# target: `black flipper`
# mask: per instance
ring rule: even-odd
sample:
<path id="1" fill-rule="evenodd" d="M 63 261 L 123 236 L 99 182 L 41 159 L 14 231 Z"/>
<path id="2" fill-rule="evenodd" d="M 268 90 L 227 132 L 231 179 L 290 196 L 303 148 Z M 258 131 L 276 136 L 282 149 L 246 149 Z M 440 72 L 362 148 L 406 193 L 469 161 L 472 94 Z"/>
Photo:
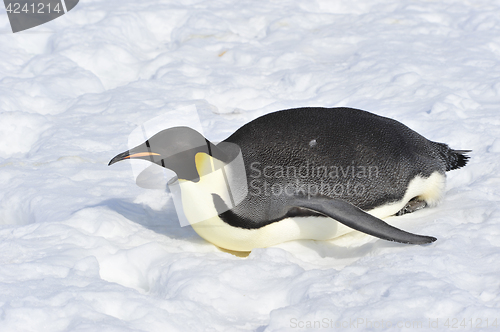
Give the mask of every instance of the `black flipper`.
<path id="1" fill-rule="evenodd" d="M 409 244 L 427 244 L 438 240 L 433 237 L 413 234 L 399 229 L 390 225 L 379 219 L 369 214 L 349 203 L 341 200 L 328 198 L 318 198 L 312 197 L 310 198 L 295 198 L 290 201 L 291 206 L 305 208 L 321 213 L 336 220 L 341 223 L 349 227 L 359 231 L 385 240 Z"/>

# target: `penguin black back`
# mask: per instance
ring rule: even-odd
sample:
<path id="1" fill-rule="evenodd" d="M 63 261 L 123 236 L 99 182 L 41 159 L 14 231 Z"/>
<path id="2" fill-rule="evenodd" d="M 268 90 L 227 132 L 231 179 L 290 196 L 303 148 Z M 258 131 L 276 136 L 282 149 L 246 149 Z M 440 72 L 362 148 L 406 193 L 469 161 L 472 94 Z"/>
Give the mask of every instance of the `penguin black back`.
<path id="1" fill-rule="evenodd" d="M 238 206 L 222 216 L 228 223 L 247 228 L 259 228 L 267 224 L 291 216 L 317 215 L 317 213 L 301 209 L 284 207 L 286 201 L 292 196 L 301 196 L 335 198 L 345 201 L 365 211 L 401 200 L 411 180 L 418 176 L 426 178 L 436 171 L 440 173 L 466 165 L 467 158 L 462 151 L 453 151 L 445 144 L 433 142 L 397 121 L 361 110 L 348 108 L 298 108 L 266 114 L 243 126 L 224 141 L 239 145 L 244 158 L 249 189 L 248 197 Z"/>

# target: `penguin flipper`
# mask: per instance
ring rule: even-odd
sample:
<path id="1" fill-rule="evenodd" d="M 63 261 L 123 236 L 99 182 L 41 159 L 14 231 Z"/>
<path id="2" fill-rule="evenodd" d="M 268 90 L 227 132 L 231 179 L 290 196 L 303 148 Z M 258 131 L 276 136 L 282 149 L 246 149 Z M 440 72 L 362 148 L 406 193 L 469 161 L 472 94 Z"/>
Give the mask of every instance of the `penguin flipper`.
<path id="1" fill-rule="evenodd" d="M 399 229 L 388 224 L 380 219 L 373 216 L 353 205 L 343 200 L 327 198 L 319 198 L 311 197 L 309 198 L 295 198 L 290 202 L 293 207 L 305 208 L 314 211 L 318 212 L 332 218 L 349 227 L 356 230 L 385 240 L 409 244 L 427 244 L 438 240 L 433 237 L 413 234 Z"/>

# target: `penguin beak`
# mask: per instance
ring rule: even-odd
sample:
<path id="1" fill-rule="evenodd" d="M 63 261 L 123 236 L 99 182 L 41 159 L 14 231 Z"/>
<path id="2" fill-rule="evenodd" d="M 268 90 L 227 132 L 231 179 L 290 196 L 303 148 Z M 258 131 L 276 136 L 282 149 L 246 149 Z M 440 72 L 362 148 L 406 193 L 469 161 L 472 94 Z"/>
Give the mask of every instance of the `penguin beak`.
<path id="1" fill-rule="evenodd" d="M 127 159 L 137 158 L 146 159 L 148 159 L 143 157 L 150 157 L 152 162 L 153 162 L 153 156 L 160 156 L 160 154 L 152 152 L 141 152 L 130 154 L 130 151 L 126 151 L 124 152 L 119 154 L 110 160 L 110 161 L 108 165 L 109 166 L 117 162 Z"/>

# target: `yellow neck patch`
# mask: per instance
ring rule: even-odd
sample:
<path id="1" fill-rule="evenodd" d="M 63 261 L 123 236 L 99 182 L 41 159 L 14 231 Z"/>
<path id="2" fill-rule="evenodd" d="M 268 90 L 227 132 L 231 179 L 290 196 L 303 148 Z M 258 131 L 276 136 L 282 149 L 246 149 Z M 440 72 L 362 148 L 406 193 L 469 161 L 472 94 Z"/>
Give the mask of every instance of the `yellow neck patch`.
<path id="1" fill-rule="evenodd" d="M 207 154 L 202 152 L 200 152 L 195 155 L 195 164 L 200 178 L 214 172 L 215 171 L 225 166 L 225 164 L 221 161 L 215 158 L 214 158 Z"/>

